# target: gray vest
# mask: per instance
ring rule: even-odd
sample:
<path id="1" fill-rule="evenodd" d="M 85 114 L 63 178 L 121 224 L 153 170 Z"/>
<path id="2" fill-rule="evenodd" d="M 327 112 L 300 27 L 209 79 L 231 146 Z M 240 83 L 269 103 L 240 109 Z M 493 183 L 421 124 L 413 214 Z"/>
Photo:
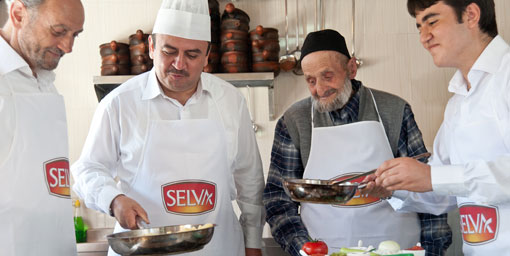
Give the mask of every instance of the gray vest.
<path id="1" fill-rule="evenodd" d="M 398 152 L 398 144 L 406 102 L 399 97 L 385 92 L 367 88 L 361 85 L 359 89 L 360 97 L 358 119 L 360 121 L 378 121 L 378 117 L 372 97 L 369 90 L 371 90 L 374 96 L 392 152 L 396 156 Z M 312 101 L 310 96 L 293 104 L 283 115 L 285 124 L 288 130 L 290 136 L 295 146 L 300 152 L 303 166 L 306 166 L 310 152 L 311 142 L 311 133 L 312 129 L 311 122 L 311 107 Z M 314 123 L 315 127 L 325 127 L 334 125 L 328 113 L 320 113 L 314 110 Z"/>

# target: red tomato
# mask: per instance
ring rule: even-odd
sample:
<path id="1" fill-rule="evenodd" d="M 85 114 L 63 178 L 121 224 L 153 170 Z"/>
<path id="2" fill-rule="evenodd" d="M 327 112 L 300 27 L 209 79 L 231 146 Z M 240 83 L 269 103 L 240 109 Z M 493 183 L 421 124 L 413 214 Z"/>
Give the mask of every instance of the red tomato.
<path id="1" fill-rule="evenodd" d="M 406 249 L 409 250 L 423 250 L 425 249 L 419 246 L 413 246 L 413 247 Z"/>
<path id="2" fill-rule="evenodd" d="M 328 248 L 325 242 L 321 241 L 310 241 L 312 242 L 308 242 L 303 245 L 302 249 L 306 254 L 310 255 L 314 255 L 318 254 L 319 255 L 324 255 L 328 253 Z"/>

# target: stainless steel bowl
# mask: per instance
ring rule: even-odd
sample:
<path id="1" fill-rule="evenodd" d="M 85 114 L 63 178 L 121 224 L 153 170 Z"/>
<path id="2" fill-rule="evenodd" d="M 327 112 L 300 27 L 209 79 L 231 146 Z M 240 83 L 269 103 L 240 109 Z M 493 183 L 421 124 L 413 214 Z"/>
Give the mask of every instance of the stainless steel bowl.
<path id="1" fill-rule="evenodd" d="M 289 179 L 284 181 L 284 191 L 290 196 L 292 200 L 300 202 L 324 204 L 343 204 L 349 201 L 355 194 L 358 188 L 363 188 L 361 184 L 348 182 L 339 184 L 330 184 L 331 180 L 305 179 Z"/>
<path id="2" fill-rule="evenodd" d="M 188 252 L 199 250 L 203 248 L 212 238 L 214 231 L 214 225 L 208 225 L 204 227 L 204 225 L 176 225 L 157 228 L 140 229 L 112 234 L 107 236 L 108 243 L 115 252 L 122 255 L 163 255 Z"/>

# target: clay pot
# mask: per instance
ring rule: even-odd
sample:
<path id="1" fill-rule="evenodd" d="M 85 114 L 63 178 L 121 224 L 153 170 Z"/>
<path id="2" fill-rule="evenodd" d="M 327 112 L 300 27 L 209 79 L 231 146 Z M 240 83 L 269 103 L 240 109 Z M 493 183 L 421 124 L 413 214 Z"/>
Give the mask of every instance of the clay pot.
<path id="1" fill-rule="evenodd" d="M 230 3 L 229 3 L 225 6 L 225 10 L 222 16 L 222 20 L 227 19 L 234 19 L 239 20 L 249 25 L 250 19 L 247 13 L 237 8 L 235 8 L 234 4 Z"/>
<path id="2" fill-rule="evenodd" d="M 278 30 L 273 28 L 265 28 L 260 25 L 258 25 L 255 30 L 250 31 L 250 39 L 253 40 L 265 40 L 270 39 L 277 40 L 279 39 Z"/>
<path id="3" fill-rule="evenodd" d="M 130 60 L 129 55 L 124 55 L 126 54 L 119 55 L 114 53 L 110 55 L 102 57 L 102 65 L 113 64 L 129 65 L 130 64 Z"/>
<path id="4" fill-rule="evenodd" d="M 102 57 L 114 54 L 114 53 L 121 54 L 129 55 L 129 45 L 124 43 L 120 43 L 115 41 L 112 41 L 109 43 L 102 44 L 98 47 L 100 47 L 100 54 Z"/>
<path id="5" fill-rule="evenodd" d="M 137 45 L 143 43 L 148 45 L 148 40 L 149 34 L 144 34 L 142 30 L 140 30 L 140 29 L 136 31 L 136 33 L 129 36 L 129 45 Z"/>
<path id="6" fill-rule="evenodd" d="M 274 61 L 278 61 L 279 59 L 279 51 L 273 51 L 263 50 L 262 52 L 254 53 L 252 55 L 253 59 L 252 57 L 253 62 L 257 62 Z"/>
<path id="7" fill-rule="evenodd" d="M 252 71 L 255 72 L 274 72 L 275 74 L 275 76 L 279 74 L 280 70 L 280 67 L 278 62 L 273 61 L 269 61 L 267 62 L 263 62 L 253 63 L 252 67 Z"/>
<path id="8" fill-rule="evenodd" d="M 248 52 L 249 50 L 249 46 L 247 41 L 241 40 L 226 40 L 221 43 L 221 50 L 222 52 L 235 51 Z"/>
<path id="9" fill-rule="evenodd" d="M 130 65 L 109 64 L 108 64 L 101 66 L 101 74 L 102 76 L 115 75 L 129 75 L 130 73 Z"/>
<path id="10" fill-rule="evenodd" d="M 259 53 L 265 50 L 272 52 L 278 52 L 280 51 L 280 47 L 279 42 L 278 40 L 271 39 L 269 40 L 253 40 L 252 43 L 252 52 L 255 53 Z"/>
<path id="11" fill-rule="evenodd" d="M 216 52 L 212 52 L 212 50 L 209 54 L 208 59 L 208 63 L 211 64 L 219 64 L 220 62 L 220 53 Z"/>
<path id="12" fill-rule="evenodd" d="M 216 0 L 208 0 L 209 12 L 211 14 L 218 14 L 219 16 L 219 2 Z"/>
<path id="13" fill-rule="evenodd" d="M 210 63 L 208 64 L 204 67 L 203 72 L 210 73 L 217 73 L 219 70 L 220 66 L 216 64 L 212 64 Z"/>
<path id="14" fill-rule="evenodd" d="M 139 65 L 144 64 L 150 61 L 151 60 L 149 56 L 150 55 L 144 54 L 140 55 L 131 55 L 131 63 L 134 65 Z"/>
<path id="15" fill-rule="evenodd" d="M 212 44 L 216 44 L 220 43 L 220 34 L 219 30 L 215 32 L 212 29 L 211 32 L 211 42 Z"/>
<path id="16" fill-rule="evenodd" d="M 148 54 L 149 50 L 148 47 L 149 46 L 144 43 L 142 43 L 138 44 L 129 46 L 130 52 L 130 54 L 135 56 L 139 55 Z"/>
<path id="17" fill-rule="evenodd" d="M 248 65 L 232 64 L 223 64 L 222 67 L 224 72 L 229 73 L 233 73 L 248 72 L 249 70 Z"/>
<path id="18" fill-rule="evenodd" d="M 232 40 L 244 40 L 248 41 L 248 34 L 246 31 L 238 30 L 226 30 L 221 32 L 221 41 Z"/>
<path id="19" fill-rule="evenodd" d="M 148 57 L 148 55 L 139 55 L 134 58 L 135 60 L 132 59 L 131 64 L 132 65 L 143 65 L 141 64 L 151 65 L 153 64 L 153 60 Z"/>
<path id="20" fill-rule="evenodd" d="M 224 64 L 244 64 L 248 63 L 248 59 L 247 54 L 246 52 L 229 51 L 229 52 L 224 52 L 221 58 L 221 63 Z"/>
<path id="21" fill-rule="evenodd" d="M 211 44 L 211 47 L 210 52 L 219 52 L 220 50 L 220 49 L 219 45 L 215 44 Z"/>
<path id="22" fill-rule="evenodd" d="M 222 31 L 229 30 L 239 30 L 246 31 L 246 33 L 249 29 L 249 24 L 241 21 L 237 19 L 223 19 L 220 27 Z"/>
<path id="23" fill-rule="evenodd" d="M 133 75 L 137 75 L 145 72 L 150 70 L 152 68 L 152 64 L 144 64 L 140 65 L 135 65 L 131 66 L 131 74 Z"/>

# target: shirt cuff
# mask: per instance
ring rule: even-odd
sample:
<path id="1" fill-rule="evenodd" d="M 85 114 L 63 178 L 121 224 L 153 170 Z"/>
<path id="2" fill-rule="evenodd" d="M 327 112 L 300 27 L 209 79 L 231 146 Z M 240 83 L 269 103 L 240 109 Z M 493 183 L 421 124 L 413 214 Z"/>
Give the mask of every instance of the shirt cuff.
<path id="1" fill-rule="evenodd" d="M 392 197 L 397 198 L 403 201 L 405 201 L 408 197 L 410 192 L 405 190 L 397 190 L 393 192 Z"/>
<path id="2" fill-rule="evenodd" d="M 101 192 L 98 197 L 98 205 L 103 212 L 109 215 L 110 209 L 111 204 L 114 198 L 123 193 L 119 190 L 117 188 L 113 187 L 105 186 L 101 191 Z"/>
<path id="3" fill-rule="evenodd" d="M 402 210 L 404 203 L 409 196 L 410 191 L 399 190 L 395 190 L 397 191 L 394 191 L 391 198 L 387 200 L 386 200 L 391 206 L 395 211 L 404 212 L 408 212 L 404 210 Z"/>
<path id="4" fill-rule="evenodd" d="M 447 165 L 443 166 L 431 166 L 431 179 L 433 191 L 438 194 L 452 196 L 465 196 L 469 192 L 464 185 L 464 170 L 463 166 L 457 165 Z"/>

